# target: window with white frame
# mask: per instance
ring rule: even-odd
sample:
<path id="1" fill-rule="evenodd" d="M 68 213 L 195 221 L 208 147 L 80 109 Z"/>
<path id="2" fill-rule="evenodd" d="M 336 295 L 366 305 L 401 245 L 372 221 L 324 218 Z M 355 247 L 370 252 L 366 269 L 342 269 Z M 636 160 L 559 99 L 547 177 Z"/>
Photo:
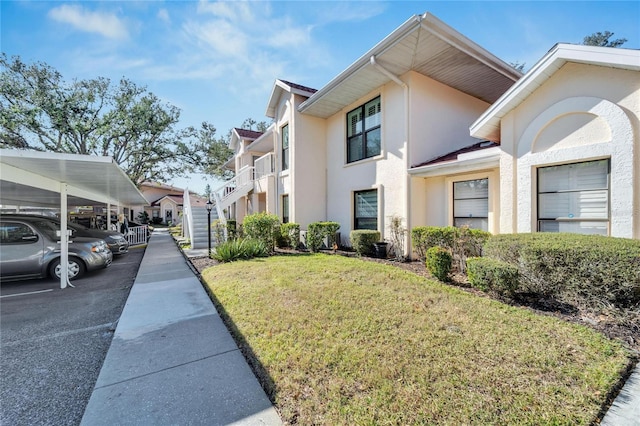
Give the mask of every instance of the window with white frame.
<path id="1" fill-rule="evenodd" d="M 453 184 L 453 212 L 454 226 L 458 227 L 467 226 L 474 229 L 488 230 L 488 208 L 489 204 L 488 199 L 489 195 L 488 186 L 488 178 L 479 179 L 455 182 Z"/>
<path id="2" fill-rule="evenodd" d="M 282 127 L 281 137 L 282 147 L 282 170 L 289 170 L 289 126 L 288 124 Z"/>
<path id="3" fill-rule="evenodd" d="M 608 235 L 609 223 L 609 175 L 610 171 L 609 160 L 592 161 L 555 166 L 541 167 L 537 169 L 538 196 L 538 232 L 566 232 L 586 234 L 597 234 Z"/>
<path id="4" fill-rule="evenodd" d="M 284 223 L 288 223 L 290 219 L 289 210 L 289 195 L 287 194 L 282 196 L 282 222 Z"/>
<path id="5" fill-rule="evenodd" d="M 349 163 L 372 157 L 380 154 L 381 150 L 381 101 L 380 96 L 353 110 L 347 114 L 347 162 Z"/>
<path id="6" fill-rule="evenodd" d="M 378 191 L 374 189 L 372 190 L 358 191 L 354 192 L 354 229 L 364 229 L 377 230 L 378 223 L 377 219 L 378 215 Z"/>

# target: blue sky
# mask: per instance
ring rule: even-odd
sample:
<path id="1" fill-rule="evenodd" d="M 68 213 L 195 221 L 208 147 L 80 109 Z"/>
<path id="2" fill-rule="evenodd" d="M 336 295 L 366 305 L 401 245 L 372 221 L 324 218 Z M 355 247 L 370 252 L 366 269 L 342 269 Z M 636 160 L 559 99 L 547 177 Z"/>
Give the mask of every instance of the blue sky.
<path id="1" fill-rule="evenodd" d="M 180 127 L 197 126 L 203 121 L 212 122 L 222 136 L 249 118 L 266 122 L 265 109 L 275 79 L 280 78 L 319 89 L 413 15 L 429 12 L 506 62 L 525 62 L 528 69 L 557 42 L 580 43 L 585 36 L 601 30 L 615 32 L 614 38 L 627 38 L 626 48 L 640 49 L 640 1 L 454 1 L 442 2 L 408 1 L 225 1 L 0 1 L 0 43 L 2 51 L 10 55 L 18 55 L 26 62 L 42 61 L 56 68 L 66 79 L 107 77 L 115 81 L 125 76 L 182 110 Z M 173 184 L 202 192 L 206 181 L 197 176 L 190 180 L 174 179 Z"/>

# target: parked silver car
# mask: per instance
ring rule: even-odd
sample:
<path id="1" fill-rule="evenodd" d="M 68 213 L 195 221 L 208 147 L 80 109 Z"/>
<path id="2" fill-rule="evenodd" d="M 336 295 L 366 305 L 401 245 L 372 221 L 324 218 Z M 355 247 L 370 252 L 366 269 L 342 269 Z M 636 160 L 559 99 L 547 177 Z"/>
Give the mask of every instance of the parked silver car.
<path id="1" fill-rule="evenodd" d="M 49 218 L 28 215 L 20 216 L 14 215 L 10 216 L 0 215 L 0 280 L 12 280 L 36 278 L 51 276 L 59 279 L 61 274 L 59 238 L 56 233 L 60 228 L 59 224 Z M 68 274 L 71 280 L 81 277 L 85 272 L 105 268 L 111 265 L 113 255 L 104 240 L 90 237 L 79 237 L 72 232 L 68 246 L 69 252 Z"/>
<path id="2" fill-rule="evenodd" d="M 75 236 L 80 237 L 90 237 L 104 240 L 114 255 L 127 253 L 129 249 L 129 244 L 126 238 L 122 233 L 114 231 L 89 228 L 77 223 L 68 222 L 67 227 L 73 231 Z M 7 214 L 3 216 L 6 219 L 10 218 L 37 217 L 55 222 L 59 229 L 60 225 L 60 219 L 56 217 L 37 215 L 15 214 Z"/>

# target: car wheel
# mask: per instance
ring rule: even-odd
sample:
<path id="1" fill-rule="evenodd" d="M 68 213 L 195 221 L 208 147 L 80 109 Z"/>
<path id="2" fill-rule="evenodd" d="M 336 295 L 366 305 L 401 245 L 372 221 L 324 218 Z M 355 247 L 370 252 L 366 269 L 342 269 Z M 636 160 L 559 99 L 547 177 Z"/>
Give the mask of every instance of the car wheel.
<path id="1" fill-rule="evenodd" d="M 85 267 L 82 261 L 75 258 L 68 258 L 68 274 L 69 280 L 73 280 L 78 278 L 82 276 L 85 271 Z M 60 263 L 60 259 L 58 257 L 50 266 L 49 272 L 51 276 L 60 279 L 61 273 L 62 268 Z"/>

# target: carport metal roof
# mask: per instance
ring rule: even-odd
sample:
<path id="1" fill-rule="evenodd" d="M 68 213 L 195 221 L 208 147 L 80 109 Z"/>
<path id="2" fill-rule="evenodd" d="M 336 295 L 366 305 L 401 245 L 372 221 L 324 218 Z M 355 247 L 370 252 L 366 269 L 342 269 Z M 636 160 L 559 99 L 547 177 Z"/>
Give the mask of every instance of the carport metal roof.
<path id="1" fill-rule="evenodd" d="M 143 205 L 149 204 L 142 194 L 111 157 L 103 157 L 73 154 L 64 154 L 45 152 L 0 149 L 0 203 L 4 205 L 12 205 L 60 207 L 60 184 L 67 184 L 67 206 L 92 205 L 98 203 L 124 206 Z"/>
<path id="2" fill-rule="evenodd" d="M 96 203 L 121 206 L 148 205 L 147 200 L 111 157 L 106 157 L 17 150 L 0 150 L 0 203 L 4 205 L 35 206 L 57 207 L 62 211 L 66 211 L 69 206 L 92 205 Z M 61 232 L 60 239 L 62 272 L 59 285 L 64 288 L 68 285 L 67 274 L 68 246 L 67 217 L 64 213 L 61 217 Z"/>

